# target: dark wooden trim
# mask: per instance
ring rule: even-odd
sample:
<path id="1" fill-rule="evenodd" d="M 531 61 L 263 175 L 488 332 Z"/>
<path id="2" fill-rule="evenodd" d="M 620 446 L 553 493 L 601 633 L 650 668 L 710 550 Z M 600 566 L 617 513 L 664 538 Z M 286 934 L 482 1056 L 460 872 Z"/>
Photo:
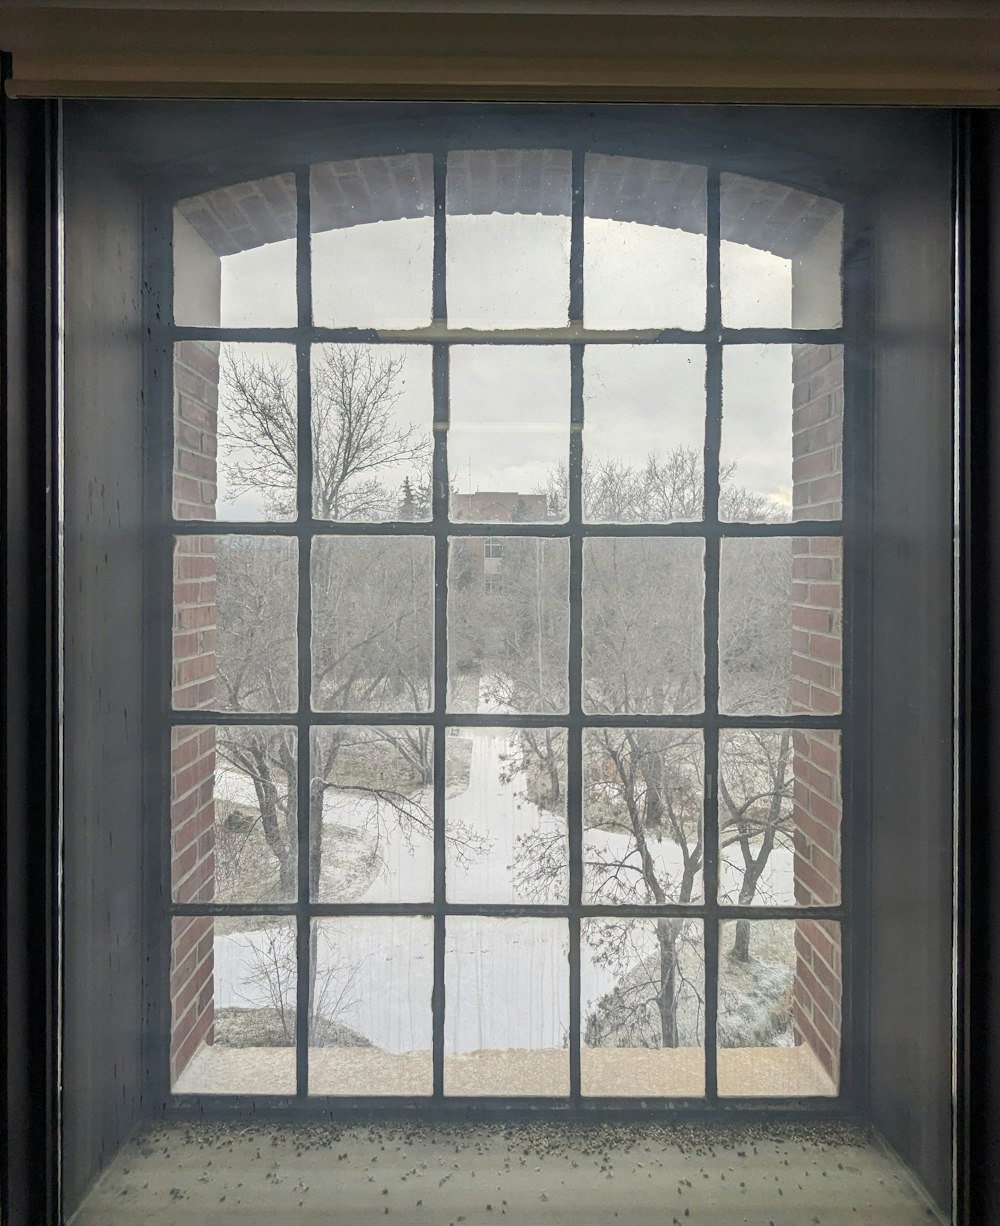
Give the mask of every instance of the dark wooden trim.
<path id="1" fill-rule="evenodd" d="M 708 4 L 636 5 L 561 4 L 447 3 L 340 3 L 176 5 L 101 2 L 32 4 L 23 0 L 0 13 L 0 40 L 13 54 L 14 74 L 10 87 L 17 96 L 576 100 L 858 102 L 948 106 L 991 106 L 1000 101 L 1000 18 L 994 6 L 932 0 L 919 5 L 860 0 L 838 4 L 793 0 L 707 14 Z"/>
<path id="2" fill-rule="evenodd" d="M 996 691 L 1000 670 L 996 599 L 1000 586 L 1000 553 L 997 542 L 1000 514 L 1000 330 L 1000 113 L 963 116 L 958 130 L 959 308 L 960 365 L 959 474 L 964 488 L 961 500 L 959 725 L 958 962 L 957 1027 L 956 1169 L 957 1183 L 956 1226 L 970 1226 L 1000 1219 L 1000 1178 L 996 1161 L 1000 1108 L 1000 1060 L 996 1030 L 1000 1007 L 1000 972 L 997 965 L 997 934 L 1000 929 L 1000 837 L 996 807 L 1000 798 L 1000 758 L 995 749 L 1000 730 L 1000 702 Z"/>
<path id="3" fill-rule="evenodd" d="M 0 576 L 5 596 L 3 619 L 3 962 L 3 1087 L 0 1123 L 3 1150 L 2 1215 L 5 1223 L 56 1222 L 59 1194 L 58 1009 L 58 611 L 58 563 L 55 445 L 58 406 L 55 392 L 56 286 L 57 114 L 53 104 L 2 101 L 2 131 L 0 335 L 5 458 L 2 472 L 3 570 Z"/>

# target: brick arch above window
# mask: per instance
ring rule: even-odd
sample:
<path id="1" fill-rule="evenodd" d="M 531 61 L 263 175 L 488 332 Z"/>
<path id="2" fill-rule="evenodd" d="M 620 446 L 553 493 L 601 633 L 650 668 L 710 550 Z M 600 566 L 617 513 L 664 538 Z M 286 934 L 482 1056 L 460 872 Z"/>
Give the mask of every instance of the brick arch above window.
<path id="1" fill-rule="evenodd" d="M 433 209 L 432 157 L 427 153 L 407 153 L 315 163 L 311 171 L 311 220 L 314 233 L 369 223 L 429 216 Z M 693 163 L 596 153 L 587 154 L 588 192 L 585 206 L 588 217 L 670 228 L 694 234 L 705 234 L 704 167 Z M 567 150 L 528 149 L 457 150 L 449 159 L 449 212 L 453 214 L 564 214 L 571 153 Z M 178 202 L 178 211 L 217 256 L 226 256 L 295 236 L 296 213 L 294 175 L 285 173 L 213 189 Z M 792 259 L 809 246 L 841 210 L 840 202 L 784 184 L 735 175 L 726 175 L 727 207 L 723 212 L 721 238 Z"/>

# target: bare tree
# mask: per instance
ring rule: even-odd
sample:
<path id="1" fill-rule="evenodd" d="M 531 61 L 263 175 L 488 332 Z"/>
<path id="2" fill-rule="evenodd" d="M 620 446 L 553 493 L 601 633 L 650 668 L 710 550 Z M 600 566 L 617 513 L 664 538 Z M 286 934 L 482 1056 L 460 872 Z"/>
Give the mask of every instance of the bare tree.
<path id="1" fill-rule="evenodd" d="M 297 965 L 295 931 L 288 924 L 260 931 L 246 938 L 248 954 L 244 964 L 243 989 L 238 994 L 248 1008 L 256 1010 L 262 997 L 276 1024 L 273 1029 L 267 1025 L 259 1027 L 269 1045 L 293 1046 L 295 1042 Z M 341 1018 L 356 1006 L 355 984 L 364 961 L 346 959 L 324 931 L 323 950 L 311 985 L 309 1008 L 309 1034 L 312 1045 L 321 1045 L 329 1032 L 344 1035 L 343 1027 L 336 1029 Z"/>
<path id="2" fill-rule="evenodd" d="M 316 347 L 311 374 L 311 421 L 313 468 L 312 512 L 319 518 L 345 520 L 393 518 L 397 503 L 397 483 L 386 477 L 402 467 L 412 466 L 417 476 L 426 469 L 431 446 L 425 431 L 412 424 L 402 425 L 394 414 L 403 389 L 404 359 L 386 350 L 363 345 L 330 344 Z M 282 519 L 293 516 L 296 503 L 298 417 L 296 376 L 288 366 L 269 358 L 254 359 L 233 348 L 225 349 L 220 392 L 227 411 L 220 418 L 219 438 L 227 461 L 227 477 L 234 494 L 258 493 L 271 513 Z"/>
<path id="3" fill-rule="evenodd" d="M 720 846 L 725 861 L 725 849 L 732 847 L 739 852 L 740 860 L 734 866 L 740 874 L 740 884 L 734 901 L 743 906 L 751 906 L 761 888 L 761 881 L 775 846 L 782 845 L 790 850 L 792 811 L 791 732 L 788 728 L 773 730 L 750 729 L 731 732 L 720 738 L 719 796 L 724 810 L 720 815 Z M 746 918 L 736 921 L 732 956 L 740 962 L 749 962 L 751 924 Z"/>
<path id="4" fill-rule="evenodd" d="M 584 560 L 584 705 L 587 710 L 626 717 L 631 713 L 700 711 L 703 703 L 703 565 L 700 546 L 694 541 L 596 538 L 588 542 Z M 699 731 L 627 728 L 591 730 L 584 745 L 584 866 L 586 897 L 593 902 L 640 905 L 693 902 L 700 891 L 704 857 L 702 740 Z M 743 710 L 786 710 L 789 687 L 787 541 L 744 540 L 725 598 L 735 606 L 720 650 L 734 700 Z M 666 1047 L 685 1041 L 686 1020 L 678 1017 L 681 1000 L 690 968 L 701 956 L 682 920 L 656 920 L 656 953 L 637 960 L 628 924 L 603 933 L 590 955 L 616 973 L 618 987 L 588 1021 L 594 1034 L 617 1035 L 620 1043 L 640 1033 Z M 770 858 L 789 826 L 789 738 L 767 733 L 732 742 L 723 764 L 719 844 L 723 859 L 740 856 L 737 901 L 749 906 L 761 888 Z M 680 448 L 638 466 L 609 462 L 584 467 L 584 504 L 591 519 L 615 522 L 660 522 L 703 517 L 702 459 L 692 449 Z M 543 892 L 565 868 L 565 843 L 542 830 L 521 838 L 515 867 L 521 890 Z M 773 517 L 771 504 L 737 486 L 732 466 L 721 474 L 720 511 L 726 520 L 760 521 Z M 529 652 L 509 653 L 498 666 L 512 700 L 535 691 L 537 670 Z M 537 780 L 550 778 L 549 750 L 535 730 L 526 731 L 513 763 Z M 566 504 L 565 470 L 552 474 L 547 489 L 551 505 Z M 734 956 L 748 959 L 750 924 L 738 924 Z"/>
<path id="5" fill-rule="evenodd" d="M 312 552 L 312 702 L 319 710 L 429 709 L 433 639 L 433 542 L 412 537 L 372 536 L 315 539 Z M 392 519 L 400 507 L 400 471 L 411 470 L 408 488 L 424 497 L 430 444 L 425 432 L 399 420 L 396 409 L 403 386 L 404 360 L 376 347 L 328 344 L 317 348 L 312 370 L 313 514 L 328 519 Z M 294 711 L 298 701 L 296 617 L 297 561 L 294 542 L 284 537 L 219 536 L 215 542 L 218 584 L 216 661 L 220 704 L 229 712 Z M 424 797 L 433 762 L 427 728 L 386 728 L 370 737 L 396 761 L 390 771 L 407 785 L 390 785 L 357 769 L 358 748 L 351 740 L 356 730 L 336 727 L 313 739 L 309 788 L 309 892 L 319 896 L 325 847 L 337 830 L 324 832 L 324 800 L 334 790 L 348 788 L 365 801 L 364 833 L 374 848 L 373 872 L 389 829 L 430 839 L 432 822 Z M 295 375 L 286 366 L 230 349 L 224 359 L 220 435 L 230 487 L 237 493 L 256 493 L 271 514 L 294 514 L 298 473 Z M 298 756 L 292 730 L 275 727 L 220 730 L 217 741 L 222 759 L 252 782 L 256 802 L 250 823 L 258 826 L 276 868 L 278 897 L 296 896 Z M 314 939 L 311 974 L 315 983 L 318 962 Z M 350 759 L 349 786 L 342 778 Z"/>
<path id="6" fill-rule="evenodd" d="M 663 456 L 652 452 L 640 466 L 613 459 L 595 461 L 585 458 L 582 475 L 584 517 L 593 522 L 627 523 L 700 521 L 704 513 L 703 454 L 692 447 L 677 446 Z M 767 498 L 747 490 L 735 483 L 736 463 L 731 463 L 720 468 L 719 517 L 725 521 L 760 522 L 775 518 L 777 509 Z M 559 512 L 568 504 L 568 468 L 562 463 L 550 473 L 543 489 L 536 491 L 547 495 L 550 507 Z"/>

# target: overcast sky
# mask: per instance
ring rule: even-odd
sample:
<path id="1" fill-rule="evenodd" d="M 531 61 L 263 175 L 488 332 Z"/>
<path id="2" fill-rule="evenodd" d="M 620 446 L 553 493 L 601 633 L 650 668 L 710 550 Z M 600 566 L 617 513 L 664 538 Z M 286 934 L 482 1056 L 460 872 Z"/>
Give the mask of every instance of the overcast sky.
<path id="1" fill-rule="evenodd" d="M 565 347 L 475 345 L 452 347 L 449 473 L 459 489 L 534 491 L 568 452 L 570 402 L 569 350 Z M 448 217 L 447 272 L 449 323 L 456 327 L 500 328 L 565 326 L 568 311 L 569 219 L 563 216 L 493 215 Z M 701 346 L 589 346 L 585 361 L 585 453 L 640 465 L 650 453 L 664 454 L 677 445 L 703 447 L 705 355 Z M 704 326 L 705 237 L 659 227 L 589 218 L 585 222 L 585 325 L 594 328 L 699 328 Z M 428 217 L 365 224 L 313 236 L 314 316 L 319 325 L 402 329 L 430 324 L 433 222 Z M 736 482 L 791 507 L 791 361 L 790 346 L 729 347 L 724 361 L 723 463 L 736 461 Z M 287 326 L 295 324 L 295 243 L 291 239 L 222 258 L 222 326 Z M 724 322 L 733 326 L 782 326 L 791 323 L 791 261 L 726 241 L 721 245 Z M 410 345 L 393 351 L 406 357 L 396 416 L 429 432 L 432 413 L 430 348 Z M 235 500 L 226 480 L 226 455 L 220 462 L 219 518 L 260 518 L 263 510 L 253 495 Z M 238 346 L 256 360 L 266 353 L 294 368 L 294 351 L 288 346 Z M 393 484 L 402 482 L 403 470 L 385 475 Z"/>

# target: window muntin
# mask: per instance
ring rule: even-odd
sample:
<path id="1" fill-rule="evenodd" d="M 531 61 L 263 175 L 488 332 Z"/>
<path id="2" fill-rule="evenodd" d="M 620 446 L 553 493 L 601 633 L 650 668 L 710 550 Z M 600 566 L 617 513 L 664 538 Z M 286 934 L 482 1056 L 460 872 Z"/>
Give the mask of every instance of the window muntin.
<path id="1" fill-rule="evenodd" d="M 431 1090 L 420 1076 L 400 1082 L 416 1095 L 465 1093 L 478 1084 L 477 1096 L 629 1097 L 628 1083 L 600 1066 L 600 1051 L 607 1047 L 607 1018 L 602 1032 L 598 1006 L 609 997 L 580 996 L 580 987 L 601 964 L 599 951 L 607 948 L 606 931 L 627 930 L 620 948 L 643 949 L 650 939 L 662 951 L 662 940 L 673 941 L 676 977 L 682 982 L 666 1017 L 637 1022 L 631 1034 L 634 1076 L 649 1075 L 651 1090 L 642 1097 L 827 1095 L 836 1091 L 840 1002 L 835 991 L 824 1001 L 826 1078 L 732 1078 L 724 1052 L 740 1048 L 725 1028 L 727 980 L 723 944 L 738 933 L 765 933 L 764 921 L 775 926 L 784 950 L 789 942 L 781 934 L 795 932 L 791 964 L 796 991 L 807 959 L 813 980 L 817 942 L 800 939 L 789 910 L 810 906 L 817 922 L 839 934 L 843 916 L 839 891 L 839 758 L 826 772 L 827 783 L 803 801 L 792 760 L 812 763 L 806 754 L 771 754 L 767 760 L 784 764 L 773 778 L 769 798 L 776 802 L 775 843 L 796 858 L 791 903 L 776 889 L 770 904 L 756 893 L 748 904 L 727 885 L 727 848 L 748 842 L 752 859 L 768 829 L 739 802 L 725 816 L 718 770 L 738 733 L 766 740 L 765 732 L 821 743 L 837 736 L 842 650 L 839 494 L 831 481 L 814 491 L 793 468 L 789 502 L 758 489 L 734 488 L 719 450 L 726 446 L 726 385 L 737 382 L 727 358 L 749 352 L 749 344 L 805 353 L 812 380 L 792 387 L 790 450 L 795 462 L 827 447 L 833 454 L 824 472 L 811 475 L 838 478 L 842 467 L 843 361 L 838 382 L 830 363 L 817 361 L 814 351 L 834 351 L 845 339 L 842 327 L 796 321 L 796 282 L 793 275 L 772 262 L 769 294 L 782 285 L 790 298 L 787 315 L 752 308 L 741 318 L 732 304 L 747 296 L 739 278 L 747 274 L 731 244 L 763 251 L 782 263 L 796 262 L 813 272 L 800 273 L 798 298 L 806 296 L 809 320 L 834 318 L 828 299 L 836 299 L 840 324 L 839 248 L 826 231 L 822 239 L 821 257 L 788 256 L 795 219 L 807 194 L 783 188 L 785 209 L 778 200 L 766 200 L 770 213 L 754 212 L 755 191 L 741 215 L 734 205 L 736 187 L 725 187 L 729 178 L 712 168 L 687 167 L 686 186 L 676 189 L 673 214 L 649 221 L 650 203 L 656 195 L 647 185 L 630 203 L 609 198 L 606 177 L 620 161 L 619 173 L 634 172 L 641 159 L 550 157 L 552 198 L 536 241 L 546 248 L 549 293 L 540 292 L 534 305 L 525 299 L 525 273 L 519 266 L 506 269 L 507 281 L 494 286 L 496 302 L 467 270 L 457 312 L 451 311 L 450 281 L 461 277 L 461 268 L 473 269 L 475 240 L 495 248 L 495 261 L 502 267 L 503 253 L 531 219 L 523 199 L 510 198 L 510 164 L 517 150 L 455 151 L 437 161 L 415 154 L 404 174 L 412 174 L 410 197 L 398 190 L 398 175 L 394 195 L 411 201 L 380 212 L 379 190 L 389 194 L 377 172 L 368 181 L 369 219 L 339 223 L 338 243 L 324 256 L 317 224 L 329 202 L 318 202 L 317 183 L 323 181 L 313 166 L 310 198 L 305 175 L 296 176 L 299 202 L 309 198 L 309 207 L 299 209 L 291 234 L 259 245 L 297 240 L 298 325 L 273 339 L 296 346 L 293 463 L 286 465 L 280 489 L 294 493 L 296 520 L 275 535 L 264 516 L 250 516 L 231 535 L 214 530 L 210 538 L 188 520 L 218 522 L 211 461 L 193 467 L 182 460 L 186 448 L 210 461 L 212 445 L 207 429 L 196 442 L 182 431 L 199 391 L 210 408 L 212 358 L 218 359 L 218 331 L 201 320 L 178 336 L 178 363 L 203 367 L 200 386 L 191 381 L 187 406 L 177 388 L 178 466 L 174 493 L 181 478 L 196 472 L 201 486 L 183 487 L 190 497 L 183 509 L 176 503 L 178 581 L 197 578 L 207 589 L 218 578 L 205 569 L 205 560 L 236 553 L 249 558 L 263 557 L 274 543 L 298 546 L 298 562 L 269 586 L 270 600 L 284 603 L 277 646 L 263 653 L 265 663 L 285 661 L 283 686 L 270 686 L 280 698 L 253 701 L 217 697 L 198 674 L 198 645 L 193 660 L 181 654 L 191 646 L 181 633 L 217 601 L 220 620 L 227 597 L 194 591 L 194 618 L 186 604 L 175 610 L 175 683 L 179 694 L 171 721 L 178 727 L 235 729 L 232 740 L 259 726 L 241 722 L 237 713 L 294 714 L 298 735 L 295 767 L 297 841 L 293 845 L 299 871 L 295 904 L 246 904 L 243 916 L 270 914 L 281 935 L 265 947 L 280 969 L 267 982 L 272 997 L 274 982 L 294 1032 L 294 1091 L 298 1094 L 365 1094 L 383 1082 L 352 1082 L 346 1071 L 312 1078 L 317 1048 L 314 1001 L 309 1002 L 319 976 L 318 937 L 324 925 L 341 916 L 362 928 L 403 916 L 424 921 L 429 931 L 434 989 L 430 1001 L 430 1031 L 425 1017 L 411 1035 L 430 1035 Z M 364 719 L 385 716 L 407 721 L 410 731 L 423 730 L 423 782 L 430 803 L 423 807 L 433 895 L 406 902 L 402 897 L 389 901 L 393 889 L 349 899 L 343 884 L 321 888 L 322 856 L 316 857 L 318 823 L 309 817 L 318 741 L 323 734 L 336 738 L 351 726 L 362 735 L 377 728 Z M 543 875 L 558 901 L 549 901 L 544 892 L 532 902 L 491 901 L 491 885 L 452 899 L 446 883 L 454 877 L 457 854 L 448 831 L 447 751 L 462 732 L 492 731 L 509 743 L 536 735 L 544 726 L 562 737 L 566 827 L 542 861 L 551 872 Z M 336 345 L 388 353 L 391 344 L 419 358 L 417 383 L 432 388 L 434 486 L 422 479 L 423 468 L 405 473 L 394 515 L 390 501 L 355 499 L 349 511 L 316 502 L 326 463 L 317 431 L 317 353 Z M 461 408 L 457 410 L 454 381 L 448 376 L 474 353 L 511 347 L 503 332 L 518 330 L 517 340 L 527 351 L 551 354 L 566 369 L 565 390 L 547 400 L 564 402 L 552 422 L 565 421 L 564 466 L 551 465 L 547 487 L 540 493 L 518 490 L 513 505 L 495 495 L 489 503 L 470 486 L 464 502 L 454 483 L 462 484 Z M 704 363 L 701 457 L 697 448 L 690 377 L 684 384 L 684 432 L 691 437 L 671 447 L 670 457 L 687 468 L 687 483 L 655 501 L 651 489 L 663 495 L 662 473 L 622 498 L 598 497 L 587 460 L 601 455 L 596 435 L 600 382 L 592 373 L 615 351 L 635 354 L 635 366 L 675 361 L 700 369 Z M 469 946 L 468 933 L 477 915 L 489 927 L 491 957 L 527 905 L 534 917 L 541 947 L 555 968 L 567 949 L 569 958 L 566 977 L 554 971 L 545 993 L 558 1002 L 556 1016 L 567 1018 L 555 1060 L 549 1055 L 555 1048 L 537 1048 L 538 1036 L 521 1034 L 521 1021 L 513 1014 L 505 1031 L 500 1025 L 481 1051 L 495 1056 L 508 1047 L 532 1054 L 522 1069 L 507 1067 L 471 1081 L 450 1058 L 457 1054 L 455 1010 L 460 1006 L 476 946 Z M 683 877 L 675 889 L 653 889 L 672 877 L 668 866 L 642 877 L 640 890 L 607 893 L 607 884 L 588 883 L 588 849 L 622 824 L 604 798 L 601 817 L 588 826 L 588 788 L 593 792 L 593 745 L 630 737 L 633 768 L 653 759 L 659 770 L 664 759 L 687 763 L 667 772 L 674 794 L 666 806 L 646 777 L 642 789 L 643 835 L 649 835 L 648 811 L 657 811 L 661 830 L 665 811 L 680 812 L 677 827 L 694 866 L 690 883 Z M 598 556 L 673 555 L 682 562 L 683 577 L 664 574 L 655 583 L 655 592 L 687 593 L 667 620 L 654 619 L 654 628 L 671 650 L 681 649 L 687 668 L 666 667 L 670 685 L 659 684 L 640 664 L 642 653 L 628 665 L 628 683 L 620 692 L 586 662 L 611 657 L 611 646 L 621 649 L 650 602 L 611 611 L 601 619 L 595 590 L 587 572 L 598 574 Z M 334 331 L 346 326 L 333 306 L 321 306 L 338 252 L 349 249 L 353 227 L 373 227 L 366 239 L 407 219 L 421 222 L 421 243 L 426 243 L 427 222 L 431 220 L 431 254 L 412 258 L 416 238 L 399 238 L 400 250 L 407 249 L 405 257 L 385 255 L 385 275 L 390 282 L 404 266 L 409 280 L 398 292 L 401 301 L 433 299 L 433 323 L 410 305 L 362 343 Z M 659 326 L 692 329 L 676 334 L 649 331 L 646 319 L 626 312 L 616 316 L 605 267 L 614 262 L 615 228 L 645 225 L 663 248 L 658 272 L 665 286 L 684 267 L 686 298 L 693 280 L 701 283 L 701 307 L 686 308 Z M 174 1088 L 179 1093 L 255 1092 L 289 1094 L 286 1080 L 255 1085 L 235 1081 L 222 1090 L 209 1079 L 204 1084 L 179 1065 L 182 1044 L 190 1044 L 193 1028 L 181 1035 L 185 1015 L 174 1016 Z M 223 927 L 242 913 L 204 893 L 181 897 L 173 905 L 176 925 L 186 919 Z M 705 1047 L 690 1066 L 641 1070 L 637 1049 L 645 1049 L 659 1024 L 662 1055 Z M 816 835 L 805 851 L 789 850 L 788 799 L 801 815 L 792 818 L 796 830 L 826 801 L 829 831 Z M 532 604 L 547 606 L 529 633 L 539 664 L 532 670 L 515 670 L 525 643 L 519 638 L 516 614 Z M 505 676 L 473 684 L 460 680 L 470 651 L 507 661 Z M 739 626 L 767 624 L 759 612 L 781 606 L 804 613 L 748 643 Z M 799 882 L 821 850 L 831 863 L 832 887 L 809 890 Z M 386 615 L 386 624 L 405 626 L 400 650 L 366 615 L 375 609 Z M 222 635 L 224 657 L 247 638 L 238 628 Z M 485 982 L 502 985 L 510 968 L 483 967 Z M 479 582 L 462 587 L 455 570 L 481 567 Z M 288 502 L 271 494 L 270 516 L 292 515 Z M 352 627 L 364 633 L 362 643 L 339 643 L 336 635 Z M 633 429 L 639 436 L 659 420 L 660 404 Z M 256 331 L 252 339 L 227 334 L 222 345 L 264 344 Z M 839 952 L 822 965 L 842 987 Z M 840 208 L 826 201 L 820 210 L 836 230 Z M 505 537 L 483 536 L 484 525 L 503 521 Z M 660 691 L 636 702 L 634 680 Z M 547 1063 L 557 1066 L 534 1074 L 527 1065 L 545 1053 Z M 753 907 L 757 913 L 734 921 L 732 906 Z M 789 696 L 774 697 L 782 675 L 790 677 Z M 807 1020 L 797 999 L 796 1033 L 803 1035 Z M 512 567 L 517 553 L 535 561 L 534 576 L 528 566 Z M 462 189 L 453 191 L 452 167 L 462 166 Z M 663 184 L 662 164 L 654 163 L 649 183 Z M 796 431 L 794 417 L 803 403 L 812 408 Z M 345 614 L 364 588 L 372 600 Z M 644 307 L 658 295 L 651 288 L 634 298 Z M 475 608 L 478 596 L 490 595 L 486 618 Z M 818 678 L 816 653 L 826 650 L 826 672 Z M 182 209 L 186 225 L 199 214 L 190 202 Z M 661 230 L 674 233 L 677 251 L 669 252 Z M 414 286 L 429 270 L 430 287 L 419 294 Z M 626 878 L 629 858 L 643 858 L 638 836 L 633 855 L 623 857 Z M 588 276 L 595 285 L 594 307 L 588 314 Z M 611 787 L 628 793 L 628 770 Z M 290 643 L 296 661 L 289 680 L 286 653 Z M 686 1040 L 677 1032 L 681 1014 L 688 1014 Z M 205 724 L 186 722 L 192 711 L 204 712 Z M 302 238 L 306 218 L 311 218 L 311 247 Z M 428 207 L 426 161 L 434 168 Z M 420 424 L 403 412 L 398 429 Z M 174 276 L 179 292 L 192 296 L 182 276 Z M 591 220 L 603 217 L 606 232 L 602 239 Z M 486 167 L 491 186 L 475 188 Z M 407 873 L 399 868 L 392 879 L 404 886 Z M 781 528 L 784 540 L 769 525 L 776 521 L 792 525 Z M 602 171 L 604 204 L 594 184 Z M 202 562 L 180 566 L 189 555 L 201 555 Z M 404 600 L 397 577 L 409 575 Z M 671 383 L 664 387 L 663 405 L 671 403 Z M 754 329 L 753 336 L 732 331 L 735 325 Z M 500 605 L 506 601 L 513 614 L 505 621 Z M 822 327 L 827 331 L 804 337 L 803 330 Z M 817 994 L 804 1001 L 812 1016 Z M 467 470 L 472 468 L 470 447 L 464 447 Z M 267 682 L 257 683 L 254 693 L 267 693 Z M 682 1006 L 682 999 L 698 999 L 698 1007 Z M 325 695 L 330 674 L 336 696 Z M 382 723 L 382 734 L 403 726 Z M 171 998 L 180 997 L 174 973 Z M 608 790 L 606 777 L 599 777 L 598 790 Z M 623 988 L 610 980 L 610 997 Z M 815 432 L 825 422 L 826 443 Z M 500 726 L 483 723 L 503 714 Z M 218 593 L 233 588 L 224 577 Z M 588 254 L 587 235 L 592 233 L 593 255 Z M 560 894 L 561 872 L 569 895 Z M 427 867 L 413 877 L 426 881 Z M 295 938 L 291 942 L 289 921 L 294 920 Z M 517 435 L 517 417 L 507 423 Z M 679 686 L 682 698 L 667 696 Z M 676 420 L 667 412 L 668 432 Z M 751 575 L 735 584 L 732 575 Z M 276 315 L 274 328 L 287 328 Z M 558 757 L 559 750 L 547 750 L 548 758 Z M 410 461 L 420 454 L 417 440 Z M 772 250 L 783 242 L 785 255 Z M 600 335 L 596 329 L 606 327 L 610 334 Z"/>

